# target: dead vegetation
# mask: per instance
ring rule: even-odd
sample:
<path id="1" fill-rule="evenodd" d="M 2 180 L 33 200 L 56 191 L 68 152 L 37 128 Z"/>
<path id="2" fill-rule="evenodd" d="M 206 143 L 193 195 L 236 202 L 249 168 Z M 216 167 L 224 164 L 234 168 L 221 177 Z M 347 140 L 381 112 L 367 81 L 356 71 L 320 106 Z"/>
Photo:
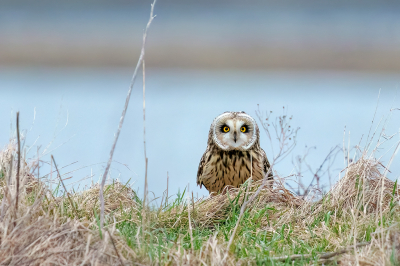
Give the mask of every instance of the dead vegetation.
<path id="1" fill-rule="evenodd" d="M 124 258 L 134 258 L 134 253 L 120 236 L 115 234 L 115 226 L 110 226 L 107 232 L 100 234 L 92 229 L 96 227 L 96 220 L 92 219 L 94 210 L 98 212 L 98 187 L 91 189 L 96 192 L 97 206 L 92 203 L 96 201 L 90 196 L 91 190 L 76 196 L 75 202 L 81 211 L 81 217 L 75 217 L 71 218 L 72 214 L 67 205 L 65 197 L 54 197 L 45 184 L 34 178 L 27 164 L 21 167 L 20 176 L 22 184 L 19 197 L 19 207 L 16 213 L 14 207 L 15 199 L 16 167 L 15 145 L 11 144 L 0 153 L 1 199 L 0 244 L 0 259 L 1 265 L 114 265 L 120 261 L 117 252 Z M 110 191 L 113 196 L 108 197 L 108 204 L 110 212 L 116 206 L 113 202 L 114 197 L 118 197 L 118 204 L 124 205 L 124 197 L 130 197 L 129 207 L 134 206 L 130 191 L 126 188 L 120 189 L 122 196 Z"/>
<path id="2" fill-rule="evenodd" d="M 230 190 L 226 193 L 203 199 L 186 198 L 182 195 L 171 203 L 151 207 L 145 206 L 146 220 L 142 220 L 142 203 L 130 187 L 117 182 L 105 186 L 106 225 L 104 230 L 99 230 L 99 185 L 70 195 L 77 212 L 74 212 L 66 195 L 55 197 L 43 182 L 37 180 L 32 170 L 36 169 L 33 164 L 22 160 L 20 173 L 21 183 L 18 212 L 14 209 L 16 197 L 16 167 L 17 163 L 16 144 L 12 143 L 0 153 L 0 193 L 1 201 L 0 232 L 0 265 L 100 265 L 137 264 L 154 265 L 163 262 L 169 265 L 222 265 L 255 264 L 256 260 L 252 255 L 244 256 L 239 253 L 247 242 L 244 236 L 249 233 L 246 228 L 253 226 L 250 230 L 254 237 L 263 236 L 272 246 L 261 260 L 265 263 L 284 263 L 292 260 L 297 263 L 324 262 L 336 261 L 344 265 L 387 265 L 400 261 L 399 201 L 398 185 L 381 174 L 383 168 L 378 161 L 363 156 L 342 171 L 343 175 L 337 184 L 319 200 L 297 196 L 285 188 L 278 177 L 272 190 L 268 185 L 262 189 L 256 200 L 250 203 L 241 222 L 231 248 L 227 250 L 227 240 L 222 231 L 232 232 L 241 204 L 259 188 L 259 182 L 248 182 L 239 189 Z M 158 230 L 179 231 L 180 237 L 174 240 L 162 239 L 162 254 L 159 258 L 149 257 L 149 247 L 154 244 L 152 238 Z M 289 247 L 301 242 L 307 243 L 311 246 L 320 242 L 325 242 L 322 249 L 294 254 L 295 249 Z M 128 223 L 134 230 L 128 235 L 119 225 Z M 274 237 L 282 240 L 274 242 Z"/>

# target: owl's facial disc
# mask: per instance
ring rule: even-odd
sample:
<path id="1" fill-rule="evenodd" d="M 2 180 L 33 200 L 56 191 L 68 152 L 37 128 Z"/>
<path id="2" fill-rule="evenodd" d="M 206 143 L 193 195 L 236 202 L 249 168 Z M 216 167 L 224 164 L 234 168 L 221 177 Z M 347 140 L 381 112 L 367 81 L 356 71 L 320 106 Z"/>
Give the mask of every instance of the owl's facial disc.
<path id="1" fill-rule="evenodd" d="M 256 139 L 256 125 L 254 119 L 246 114 L 241 113 L 234 115 L 231 113 L 225 113 L 216 118 L 214 124 L 214 141 L 221 149 L 226 150 L 246 150 L 250 148 L 254 143 Z"/>

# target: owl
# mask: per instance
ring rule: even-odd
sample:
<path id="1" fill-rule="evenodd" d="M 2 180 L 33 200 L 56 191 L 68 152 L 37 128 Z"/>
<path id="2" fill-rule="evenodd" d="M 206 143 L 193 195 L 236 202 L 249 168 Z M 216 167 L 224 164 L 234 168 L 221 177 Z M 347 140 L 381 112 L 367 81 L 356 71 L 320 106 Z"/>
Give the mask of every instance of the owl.
<path id="1" fill-rule="evenodd" d="M 225 112 L 214 119 L 209 131 L 207 148 L 200 161 L 197 176 L 197 183 L 200 187 L 204 186 L 210 193 L 215 192 L 215 193 L 222 192 L 226 186 L 238 187 L 251 177 L 255 181 L 263 179 L 270 167 L 266 154 L 260 146 L 259 135 L 259 129 L 255 120 L 250 116 L 244 112 Z M 272 179 L 272 171 L 269 172 L 268 180 Z"/>

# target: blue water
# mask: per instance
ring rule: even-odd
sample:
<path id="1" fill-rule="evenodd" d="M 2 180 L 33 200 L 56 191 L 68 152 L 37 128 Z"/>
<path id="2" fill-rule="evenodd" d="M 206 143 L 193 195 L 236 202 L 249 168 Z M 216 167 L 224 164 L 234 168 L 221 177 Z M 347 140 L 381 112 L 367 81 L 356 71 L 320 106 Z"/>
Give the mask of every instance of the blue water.
<path id="1" fill-rule="evenodd" d="M 168 171 L 170 194 L 183 190 L 189 183 L 189 189 L 199 196 L 208 194 L 207 190 L 196 187 L 196 174 L 199 161 L 206 148 L 209 127 L 214 117 L 225 111 L 245 111 L 254 117 L 258 103 L 262 111 L 273 111 L 272 116 L 281 114 L 284 105 L 288 115 L 294 115 L 291 124 L 293 128 L 299 127 L 296 149 L 274 168 L 283 176 L 296 173 L 293 163 L 296 157 L 308 154 L 302 168 L 303 180 L 307 183 L 313 177 L 309 169 L 315 172 L 332 148 L 338 145 L 342 148 L 345 131 L 345 145 L 350 147 L 350 156 L 354 156 L 354 146 L 359 144 L 363 147 L 377 106 L 374 130 L 383 117 L 391 116 L 385 126 L 385 132 L 388 136 L 400 131 L 400 111 L 389 112 L 391 108 L 400 108 L 399 88 L 400 84 L 400 74 L 390 74 L 326 72 L 250 72 L 146 69 L 146 129 L 149 188 L 157 196 L 161 196 L 166 187 Z M 35 159 L 39 145 L 41 154 L 50 145 L 41 159 L 48 162 L 52 153 L 60 167 L 65 166 L 61 171 L 70 186 L 79 189 L 99 180 L 102 175 L 121 114 L 131 76 L 132 69 L 100 69 L 0 68 L 0 123 L 3 129 L 0 133 L 0 146 L 5 146 L 14 133 L 16 110 L 21 112 L 21 128 L 26 129 L 26 139 L 27 157 Z M 110 178 L 133 183 L 133 188 L 143 191 L 144 177 L 143 122 L 142 103 L 142 81 L 138 79 L 134 89 L 125 121 L 116 150 Z M 323 183 L 329 185 L 329 172 L 332 184 L 338 179 L 338 174 L 345 165 L 342 151 L 322 178 Z M 393 151 L 390 147 L 400 140 L 398 134 L 375 155 L 382 156 L 382 164 L 387 164 Z M 395 180 L 400 174 L 400 160 L 397 156 L 392 163 L 390 178 Z M 271 160 L 273 156 L 267 134 L 261 133 L 261 143 Z M 40 175 L 45 175 L 49 170 L 45 163 Z M 276 140 L 272 139 L 276 152 Z M 327 170 L 326 163 L 321 173 Z"/>

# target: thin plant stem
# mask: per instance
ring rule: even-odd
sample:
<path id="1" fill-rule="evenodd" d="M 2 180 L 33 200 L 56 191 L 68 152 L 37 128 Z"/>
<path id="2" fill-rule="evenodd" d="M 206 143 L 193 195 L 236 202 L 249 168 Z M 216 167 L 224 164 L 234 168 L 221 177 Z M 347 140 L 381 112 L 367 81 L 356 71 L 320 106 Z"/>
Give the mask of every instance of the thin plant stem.
<path id="1" fill-rule="evenodd" d="M 167 170 L 167 184 L 166 195 L 166 199 L 165 206 L 168 206 L 168 199 L 169 185 L 169 175 Z"/>
<path id="2" fill-rule="evenodd" d="M 118 127 L 115 135 L 114 140 L 110 153 L 109 159 L 106 166 L 102 179 L 99 195 L 101 205 L 100 216 L 100 227 L 102 230 L 104 223 L 104 188 L 106 180 L 111 164 L 116 146 L 122 127 L 125 117 L 126 112 L 129 104 L 130 98 L 132 91 L 137 75 L 137 73 L 141 65 L 144 58 L 145 50 L 145 46 L 147 35 L 148 30 L 154 18 L 153 13 L 156 0 L 151 4 L 150 18 L 148 22 L 144 31 L 141 52 L 140 56 L 133 74 L 127 96 Z"/>
<path id="3" fill-rule="evenodd" d="M 238 228 L 245 211 L 246 211 L 248 205 L 256 198 L 257 198 L 261 191 L 265 186 L 267 182 L 269 176 L 273 168 L 278 161 L 283 158 L 294 148 L 295 142 L 289 145 L 288 144 L 287 140 L 290 139 L 290 133 L 288 136 L 288 133 L 284 118 L 285 117 L 280 117 L 279 122 L 274 126 L 276 134 L 279 140 L 279 144 L 280 148 L 278 154 L 274 157 L 272 162 L 267 172 L 264 176 L 261 184 L 253 195 L 249 199 L 244 201 L 241 207 L 238 219 L 236 222 L 234 229 L 229 240 L 225 254 L 223 258 L 224 263 L 228 255 L 228 253 L 233 242 L 235 238 L 236 234 Z M 269 132 L 267 128 L 263 126 L 268 135 L 270 136 Z M 260 115 L 258 115 L 261 123 L 263 123 Z"/>
<path id="4" fill-rule="evenodd" d="M 353 239 L 354 247 L 353 245 L 354 251 L 354 253 L 356 261 L 356 265 L 359 265 L 359 261 L 356 246 L 357 248 L 357 228 L 356 219 L 354 211 L 354 209 L 351 209 L 351 212 L 353 220 Z"/>
<path id="5" fill-rule="evenodd" d="M 112 244 L 119 259 L 120 263 L 122 266 L 124 265 L 121 257 L 117 249 L 113 238 L 110 232 L 109 231 L 108 229 L 107 231 L 110 237 Z"/>
<path id="6" fill-rule="evenodd" d="M 190 239 L 191 243 L 191 247 L 193 254 L 194 252 L 193 238 L 192 227 L 192 226 L 190 214 L 190 204 L 188 201 L 188 213 L 189 227 Z"/>
<path id="7" fill-rule="evenodd" d="M 16 196 L 15 211 L 15 215 L 17 215 L 19 198 L 20 177 L 20 162 L 21 158 L 20 145 L 20 141 L 19 122 L 19 112 L 17 112 L 16 117 L 17 138 L 18 145 L 18 149 L 17 153 L 18 153 L 17 163 L 16 178 Z M 14 225 L 15 227 L 16 223 L 14 220 Z"/>
<path id="8" fill-rule="evenodd" d="M 327 259 L 346 253 L 352 250 L 357 247 L 360 247 L 365 246 L 371 244 L 371 242 L 364 242 L 360 243 L 355 244 L 357 245 L 352 245 L 350 246 L 335 252 L 331 252 L 321 253 L 320 252 L 319 259 Z M 296 255 L 287 256 L 275 257 L 271 257 L 271 260 L 281 261 L 284 262 L 288 260 L 292 261 L 298 259 L 304 259 L 311 258 L 315 255 L 311 254 L 294 254 Z"/>
<path id="9" fill-rule="evenodd" d="M 71 206 L 77 218 L 78 218 L 78 213 L 73 203 L 72 199 L 71 199 L 68 191 L 62 179 L 58 169 L 57 165 L 53 156 L 52 154 L 51 157 L 51 158 L 53 162 L 57 172 L 57 175 L 62 185 L 67 196 L 69 201 L 70 201 Z"/>
<path id="10" fill-rule="evenodd" d="M 195 216 L 195 206 L 193 192 L 192 190 L 192 204 L 193 216 Z"/>
<path id="11" fill-rule="evenodd" d="M 146 208 L 148 192 L 148 182 L 147 178 L 148 164 L 148 160 L 146 152 L 146 131 L 145 120 L 146 122 L 145 115 L 145 60 L 143 59 L 142 63 L 143 83 L 143 138 L 144 148 L 145 168 L 145 176 L 144 193 L 144 197 L 142 207 L 142 237 L 144 240 L 144 234 L 146 227 Z"/>

